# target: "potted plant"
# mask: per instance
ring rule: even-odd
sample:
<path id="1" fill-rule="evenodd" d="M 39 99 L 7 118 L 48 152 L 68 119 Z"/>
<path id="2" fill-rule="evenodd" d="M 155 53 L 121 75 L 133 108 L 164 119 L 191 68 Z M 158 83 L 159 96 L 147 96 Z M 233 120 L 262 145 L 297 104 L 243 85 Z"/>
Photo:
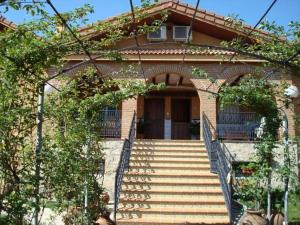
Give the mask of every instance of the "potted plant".
<path id="1" fill-rule="evenodd" d="M 244 225 L 248 224 L 257 225 L 267 225 L 268 221 L 262 216 L 263 210 L 261 210 L 261 208 L 262 202 L 264 198 L 263 197 L 265 194 L 265 190 L 261 187 L 259 185 L 256 181 L 256 180 L 249 178 L 245 178 L 242 183 L 239 191 L 235 193 L 234 192 L 234 196 L 237 200 L 239 202 L 245 207 L 245 213 L 241 219 L 239 224 Z"/>
<path id="2" fill-rule="evenodd" d="M 195 119 L 193 119 L 192 121 L 191 119 L 190 126 L 190 130 L 191 138 L 192 140 L 196 140 L 199 139 L 200 135 L 200 121 Z"/>
<path id="3" fill-rule="evenodd" d="M 241 171 L 243 175 L 248 176 L 252 175 L 255 171 L 255 166 L 257 166 L 253 163 L 248 163 L 246 164 L 241 166 Z"/>
<path id="4" fill-rule="evenodd" d="M 271 222 L 271 225 L 282 225 L 284 221 L 284 215 L 282 212 L 284 206 L 283 203 L 284 196 L 284 192 L 282 189 L 278 188 L 274 189 L 273 188 L 271 195 L 271 206 L 273 210 L 270 222 Z"/>

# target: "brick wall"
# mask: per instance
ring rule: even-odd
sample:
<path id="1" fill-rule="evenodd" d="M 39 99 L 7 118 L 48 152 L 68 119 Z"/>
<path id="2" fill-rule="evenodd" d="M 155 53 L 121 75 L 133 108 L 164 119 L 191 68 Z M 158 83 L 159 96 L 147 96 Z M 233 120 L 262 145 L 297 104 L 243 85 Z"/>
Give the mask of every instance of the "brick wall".
<path id="1" fill-rule="evenodd" d="M 217 82 L 220 86 L 226 81 L 233 81 L 238 77 L 245 74 L 254 73 L 258 67 L 256 63 L 246 65 L 237 63 L 233 64 L 223 64 L 221 65 L 216 63 L 190 62 L 181 63 L 175 62 L 148 62 L 143 62 L 143 67 L 145 76 L 150 79 L 155 76 L 166 73 L 173 74 L 177 74 L 186 78 L 190 78 L 195 87 L 198 91 L 199 100 L 197 104 L 196 99 L 192 99 L 192 102 L 199 105 L 200 119 L 203 112 L 207 115 L 213 124 L 216 125 L 217 100 L 210 94 L 199 89 L 205 89 L 210 86 L 210 82 L 208 80 L 200 79 L 192 79 L 192 67 L 199 67 L 211 76 L 218 78 Z M 122 103 L 123 112 L 122 119 L 122 138 L 127 137 L 129 126 L 134 110 L 137 110 L 139 116 L 143 115 L 143 105 L 144 103 L 143 98 L 139 98 L 138 101 L 131 99 Z M 122 64 L 106 61 L 98 65 L 104 75 L 113 73 L 111 71 L 118 71 L 127 66 L 135 62 L 125 62 Z M 295 133 L 294 111 L 293 106 L 287 113 L 289 121 L 289 132 L 292 137 Z M 218 85 L 214 85 L 208 89 L 211 91 L 218 92 Z M 193 105 L 192 110 L 192 116 L 196 117 L 198 113 L 196 108 Z M 278 82 L 278 77 L 274 76 L 270 82 Z M 300 105 L 299 100 L 296 106 L 296 112 L 300 111 L 298 106 Z"/>

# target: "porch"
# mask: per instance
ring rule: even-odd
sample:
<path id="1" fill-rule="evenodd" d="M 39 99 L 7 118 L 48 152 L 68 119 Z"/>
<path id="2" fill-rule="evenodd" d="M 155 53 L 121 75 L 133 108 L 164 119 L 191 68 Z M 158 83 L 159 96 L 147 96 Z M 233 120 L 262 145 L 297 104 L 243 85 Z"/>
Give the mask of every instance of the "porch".
<path id="1" fill-rule="evenodd" d="M 146 97 L 140 96 L 138 99 L 136 130 L 136 138 L 141 139 L 192 140 L 200 140 L 200 123 L 201 125 L 199 107 L 199 99 L 195 96 L 186 97 L 174 96 L 151 96 Z M 255 140 L 260 123 L 260 119 L 252 112 L 231 112 L 221 111 L 217 110 L 217 119 L 215 135 L 217 139 L 228 140 Z M 129 118 L 130 111 L 125 111 L 115 108 L 110 108 L 100 112 L 99 123 L 99 135 L 104 138 L 109 139 L 120 139 L 125 132 L 125 127 L 131 122 L 132 118 Z"/>

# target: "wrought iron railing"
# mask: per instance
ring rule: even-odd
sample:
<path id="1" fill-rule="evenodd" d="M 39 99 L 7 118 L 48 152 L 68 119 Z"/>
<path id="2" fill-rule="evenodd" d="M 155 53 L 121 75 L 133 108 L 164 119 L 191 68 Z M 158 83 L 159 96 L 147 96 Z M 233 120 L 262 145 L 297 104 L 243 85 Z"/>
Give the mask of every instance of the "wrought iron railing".
<path id="1" fill-rule="evenodd" d="M 117 110 L 102 110 L 101 112 L 100 110 L 99 123 L 99 135 L 104 138 L 120 138 L 121 136 L 121 111 Z"/>
<path id="2" fill-rule="evenodd" d="M 217 128 L 217 132 L 218 138 L 223 139 L 242 139 L 251 140 L 255 139 L 256 135 L 256 129 L 259 127 L 260 123 L 260 119 L 255 112 L 250 112 L 229 113 L 225 112 L 219 112 L 218 115 Z"/>
<path id="3" fill-rule="evenodd" d="M 114 218 L 116 222 L 116 216 L 117 208 L 119 201 L 120 194 L 123 176 L 125 171 L 128 170 L 129 166 L 129 162 L 131 153 L 132 146 L 135 138 L 136 128 L 136 114 L 134 111 L 134 113 L 131 124 L 129 133 L 128 138 L 125 139 L 124 142 L 121 154 L 120 159 L 116 173 L 115 182 L 115 187 L 114 206 Z"/>
<path id="4" fill-rule="evenodd" d="M 205 114 L 203 114 L 203 135 L 210 162 L 211 167 L 211 171 L 218 174 L 221 183 L 222 189 L 224 195 L 229 217 L 232 222 L 232 197 L 230 180 L 230 176 L 232 161 L 231 155 L 224 144 L 222 149 L 220 140 L 215 139 L 215 130 L 214 128 Z"/>
<path id="5" fill-rule="evenodd" d="M 203 130 L 202 128 L 204 140 L 208 154 L 208 155 L 210 162 L 210 168 L 211 172 L 216 173 L 218 172 L 217 163 L 217 156 L 216 149 L 214 146 L 215 144 L 213 140 L 215 139 L 215 130 L 214 128 L 205 114 L 203 114 Z"/>

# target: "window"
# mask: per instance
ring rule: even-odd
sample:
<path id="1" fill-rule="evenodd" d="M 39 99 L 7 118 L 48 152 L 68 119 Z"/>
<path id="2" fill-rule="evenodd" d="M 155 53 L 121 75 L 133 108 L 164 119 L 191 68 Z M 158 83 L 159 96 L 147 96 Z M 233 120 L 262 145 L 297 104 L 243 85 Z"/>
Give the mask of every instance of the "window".
<path id="1" fill-rule="evenodd" d="M 188 35 L 190 28 L 190 26 L 174 26 L 173 29 L 173 39 L 177 41 L 187 41 Z M 192 38 L 192 34 L 191 32 L 190 39 L 191 40 Z"/>
<path id="2" fill-rule="evenodd" d="M 166 34 L 166 26 L 163 26 L 159 27 L 156 31 L 152 32 L 149 32 L 147 35 L 148 40 L 157 41 L 165 40 L 167 39 Z"/>

